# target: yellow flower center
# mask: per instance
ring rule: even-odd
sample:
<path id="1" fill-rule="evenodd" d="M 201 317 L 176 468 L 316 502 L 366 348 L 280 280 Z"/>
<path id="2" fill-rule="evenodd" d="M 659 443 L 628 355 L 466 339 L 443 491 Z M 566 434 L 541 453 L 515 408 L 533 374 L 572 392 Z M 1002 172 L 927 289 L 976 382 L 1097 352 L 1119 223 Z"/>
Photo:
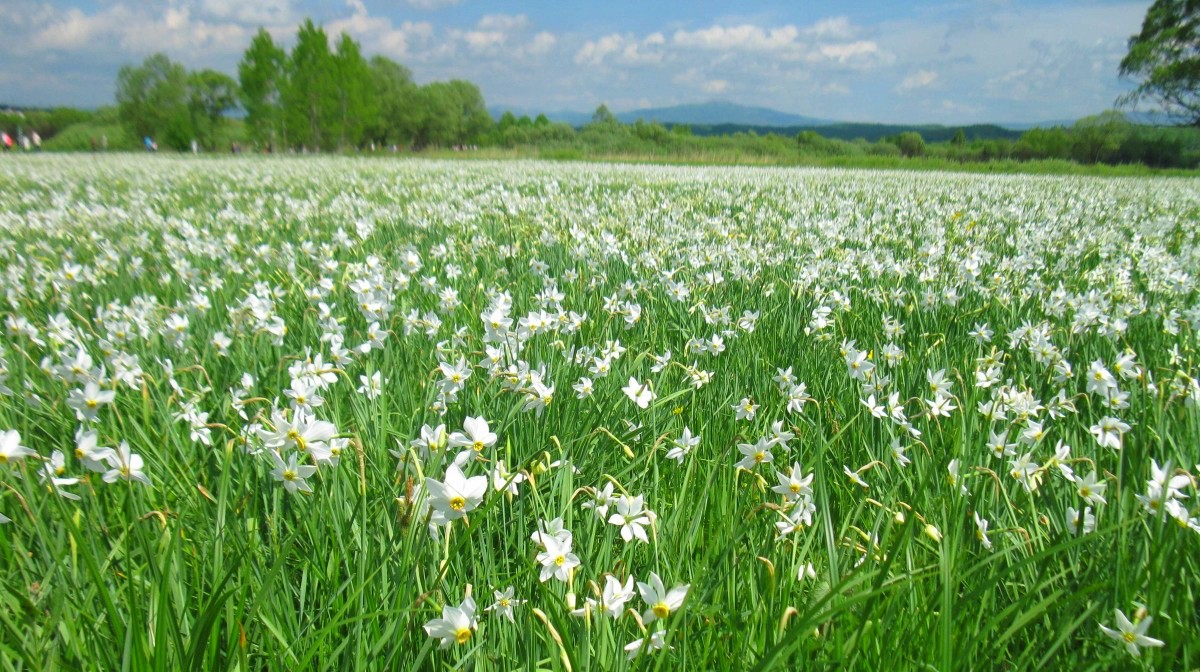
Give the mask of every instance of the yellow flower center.
<path id="1" fill-rule="evenodd" d="M 469 640 L 471 636 L 471 632 L 469 628 L 459 628 L 459 629 L 455 631 L 455 639 L 458 644 L 465 644 Z"/>
<path id="2" fill-rule="evenodd" d="M 652 607 L 652 611 L 658 619 L 662 619 L 667 617 L 670 612 L 669 606 L 663 602 L 659 602 Z"/>
<path id="3" fill-rule="evenodd" d="M 506 598 L 500 598 L 499 603 L 500 607 L 507 609 L 511 604 L 510 600 Z"/>
<path id="4" fill-rule="evenodd" d="M 566 559 L 564 555 L 557 555 L 554 560 L 555 565 L 561 567 L 565 563 Z"/>
<path id="5" fill-rule="evenodd" d="M 289 469 L 285 469 L 282 475 L 283 479 L 287 481 L 292 481 L 296 479 L 297 473 L 293 470 Z"/>
<path id="6" fill-rule="evenodd" d="M 794 494 L 798 494 L 801 490 L 801 485 L 793 481 L 790 486 L 790 491 Z"/>
<path id="7" fill-rule="evenodd" d="M 755 462 L 760 463 L 765 460 L 765 454 L 763 451 L 759 451 L 754 454 L 754 458 Z"/>
<path id="8" fill-rule="evenodd" d="M 1131 632 L 1126 632 L 1122 634 L 1122 639 L 1128 644 L 1133 644 L 1136 640 L 1136 635 Z"/>
<path id="9" fill-rule="evenodd" d="M 449 500 L 449 504 L 450 508 L 456 511 L 460 511 L 464 509 L 466 502 L 465 498 L 461 496 L 454 496 Z"/>
<path id="10" fill-rule="evenodd" d="M 285 437 L 293 442 L 294 442 L 298 451 L 303 452 L 307 451 L 307 443 L 305 439 L 301 437 L 298 431 L 294 429 L 290 429 Z"/>
<path id="11" fill-rule="evenodd" d="M 474 452 L 480 452 L 484 449 L 485 445 L 482 441 L 476 440 L 472 445 Z"/>
<path id="12" fill-rule="evenodd" d="M 94 409 L 98 407 L 98 402 L 94 399 L 87 399 L 84 404 L 90 409 Z"/>
<path id="13" fill-rule="evenodd" d="M 0 465 L 2 465 L 7 464 L 9 460 L 8 456 L 4 454 L 0 454 Z"/>

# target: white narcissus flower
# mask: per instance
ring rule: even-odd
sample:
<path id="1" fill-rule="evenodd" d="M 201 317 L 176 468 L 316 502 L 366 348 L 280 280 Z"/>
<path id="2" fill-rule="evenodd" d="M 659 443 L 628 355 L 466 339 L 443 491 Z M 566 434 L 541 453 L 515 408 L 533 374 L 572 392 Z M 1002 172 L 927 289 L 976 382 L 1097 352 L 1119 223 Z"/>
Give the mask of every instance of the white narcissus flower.
<path id="1" fill-rule="evenodd" d="M 646 409 L 649 405 L 657 396 L 650 387 L 649 380 L 645 383 L 640 383 L 633 377 L 631 377 L 626 387 L 621 390 L 642 409 Z"/>
<path id="2" fill-rule="evenodd" d="M 383 382 L 380 371 L 376 371 L 370 377 L 363 375 L 359 376 L 361 386 L 356 390 L 370 400 L 377 399 L 382 393 L 382 388 Z"/>
<path id="3" fill-rule="evenodd" d="M 516 622 L 513 611 L 514 607 L 524 603 L 524 600 L 514 598 L 514 586 L 509 586 L 503 591 L 493 590 L 494 596 L 494 600 L 493 604 L 485 608 L 485 611 L 491 611 L 502 617 L 506 618 L 511 622 Z"/>
<path id="4" fill-rule="evenodd" d="M 476 609 L 476 604 L 471 596 L 467 596 L 458 606 L 444 605 L 442 611 L 442 617 L 430 621 L 423 626 L 427 634 L 431 638 L 439 640 L 439 648 L 445 649 L 454 644 L 466 644 L 471 638 L 473 631 L 477 628 Z"/>
<path id="5" fill-rule="evenodd" d="M 684 430 L 680 438 L 672 440 L 672 448 L 669 449 L 666 455 L 667 458 L 676 460 L 679 464 L 683 464 L 683 459 L 698 445 L 701 439 L 700 435 L 692 435 L 690 428 L 685 426 Z"/>
<path id="6" fill-rule="evenodd" d="M 542 566 L 539 578 L 543 583 L 553 577 L 564 582 L 569 581 L 571 571 L 581 564 L 578 556 L 571 552 L 571 540 L 562 541 L 553 537 L 543 537 L 544 545 L 544 550 L 535 557 Z"/>
<path id="7" fill-rule="evenodd" d="M 273 450 L 268 450 L 268 455 L 274 466 L 271 474 L 274 479 L 282 482 L 286 490 L 290 493 L 300 492 L 309 493 L 313 492 L 306 479 L 314 475 L 318 467 L 311 465 L 302 465 L 297 462 L 301 454 L 294 452 L 290 453 L 288 461 L 284 462 L 280 455 Z"/>
<path id="8" fill-rule="evenodd" d="M 1106 482 L 1098 481 L 1096 472 L 1092 471 L 1086 478 L 1082 478 L 1077 475 L 1074 476 L 1077 494 L 1089 504 L 1093 505 L 1106 504 L 1103 493 L 1107 486 Z"/>
<path id="9" fill-rule="evenodd" d="M 1132 428 L 1128 424 L 1115 417 L 1105 417 L 1088 429 L 1100 447 L 1106 447 L 1115 450 L 1121 450 L 1123 443 L 1123 435 Z"/>
<path id="10" fill-rule="evenodd" d="M 993 546 L 987 535 L 987 531 L 989 526 L 989 521 L 981 517 L 977 511 L 972 514 L 976 527 L 976 537 L 987 550 L 992 550 Z"/>
<path id="11" fill-rule="evenodd" d="M 634 597 L 634 576 L 628 576 L 623 584 L 614 576 L 610 574 L 605 577 L 605 586 L 603 590 L 599 607 L 601 612 L 608 615 L 616 621 L 623 613 L 625 604 Z"/>
<path id="12" fill-rule="evenodd" d="M 632 498 L 627 495 L 622 495 L 616 499 L 616 512 L 610 516 L 608 522 L 614 525 L 620 526 L 620 533 L 623 540 L 628 543 L 635 538 L 644 543 L 649 542 L 645 528 L 653 523 L 654 513 L 644 507 L 642 494 Z"/>
<path id="13" fill-rule="evenodd" d="M 424 484 L 430 495 L 430 503 L 433 508 L 432 520 L 438 524 L 444 524 L 461 518 L 474 509 L 481 503 L 488 487 L 488 478 L 484 476 L 465 477 L 459 466 L 452 463 L 447 469 L 443 482 L 427 477 Z"/>
<path id="14" fill-rule="evenodd" d="M 743 458 L 734 466 L 751 471 L 760 465 L 769 464 L 773 461 L 773 456 L 770 450 L 771 442 L 765 437 L 759 439 L 755 444 L 738 444 L 739 451 L 743 454 Z"/>
<path id="15" fill-rule="evenodd" d="M 735 419 L 740 420 L 754 421 L 759 405 L 754 403 L 750 398 L 744 398 L 732 407 L 735 411 Z"/>
<path id="16" fill-rule="evenodd" d="M 772 487 L 773 491 L 783 496 L 786 501 L 792 502 L 804 497 L 812 497 L 813 493 L 811 486 L 814 475 L 811 473 L 805 476 L 799 463 L 794 461 L 790 472 L 777 472 L 778 485 Z"/>
<path id="17" fill-rule="evenodd" d="M 109 453 L 106 457 L 110 469 L 103 474 L 103 480 L 107 483 L 113 483 L 118 480 L 137 481 L 147 485 L 151 485 L 149 478 L 142 472 L 143 460 L 139 455 L 131 452 L 127 442 L 122 441 L 117 448 Z"/>
<path id="18" fill-rule="evenodd" d="M 678 610 L 684 603 L 690 586 L 686 584 L 674 587 L 667 591 L 660 577 L 655 573 L 651 571 L 649 583 L 638 582 L 639 593 L 648 608 L 642 615 L 643 623 L 647 625 L 656 620 L 667 618 L 671 613 Z"/>
<path id="19" fill-rule="evenodd" d="M 1135 657 L 1140 657 L 1139 646 L 1152 647 L 1160 647 L 1164 645 L 1163 641 L 1148 637 L 1146 633 L 1154 618 L 1147 616 L 1135 625 L 1128 619 L 1120 609 L 1114 609 L 1118 630 L 1109 628 L 1102 624 L 1099 627 L 1105 635 L 1123 644 L 1128 652 Z"/>
<path id="20" fill-rule="evenodd" d="M 0 434 L 0 467 L 9 465 L 9 464 L 37 454 L 36 452 L 24 446 L 20 445 L 21 439 L 18 430 L 6 430 Z"/>
<path id="21" fill-rule="evenodd" d="M 629 643 L 624 648 L 627 654 L 627 659 L 632 660 L 640 656 L 643 652 L 650 653 L 663 649 L 665 646 L 665 631 L 660 631 L 653 632 L 647 641 L 645 638 L 640 638 Z"/>
<path id="22" fill-rule="evenodd" d="M 93 381 L 88 381 L 83 390 L 73 390 L 69 393 L 67 404 L 76 411 L 77 419 L 81 422 L 95 420 L 101 406 L 112 403 L 115 397 L 115 392 L 111 390 L 103 390 Z"/>
<path id="23" fill-rule="evenodd" d="M 497 435 L 490 431 L 488 422 L 482 417 L 468 417 L 463 422 L 464 432 L 456 432 L 450 435 L 449 442 L 450 447 L 468 447 L 476 453 L 480 453 L 486 448 L 493 446 L 497 440 Z"/>
<path id="24" fill-rule="evenodd" d="M 98 446 L 98 436 L 96 431 L 92 430 L 85 431 L 81 428 L 76 435 L 76 443 L 75 456 L 85 468 L 92 472 L 103 473 L 109 469 L 106 463 L 106 459 L 112 452 L 112 448 Z"/>

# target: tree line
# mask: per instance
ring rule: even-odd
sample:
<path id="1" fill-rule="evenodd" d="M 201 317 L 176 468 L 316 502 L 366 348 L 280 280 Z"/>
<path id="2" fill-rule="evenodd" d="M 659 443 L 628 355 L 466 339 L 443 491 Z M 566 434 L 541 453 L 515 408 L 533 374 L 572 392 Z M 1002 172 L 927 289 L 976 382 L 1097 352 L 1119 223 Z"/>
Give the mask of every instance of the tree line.
<path id="1" fill-rule="evenodd" d="M 343 32 L 332 49 L 326 30 L 307 19 L 299 28 L 294 45 L 289 53 L 263 28 L 256 33 L 238 65 L 237 79 L 209 69 L 190 72 L 161 53 L 150 56 L 139 65 L 122 66 L 117 78 L 116 101 L 121 121 L 137 138 L 148 137 L 166 147 L 184 150 L 193 143 L 215 150 L 230 112 L 244 111 L 245 139 L 264 149 L 304 149 L 314 151 L 343 151 L 371 144 L 413 146 L 464 144 L 486 132 L 493 124 L 477 85 L 463 80 L 416 85 L 408 68 L 383 56 L 364 57 L 359 43 Z"/>

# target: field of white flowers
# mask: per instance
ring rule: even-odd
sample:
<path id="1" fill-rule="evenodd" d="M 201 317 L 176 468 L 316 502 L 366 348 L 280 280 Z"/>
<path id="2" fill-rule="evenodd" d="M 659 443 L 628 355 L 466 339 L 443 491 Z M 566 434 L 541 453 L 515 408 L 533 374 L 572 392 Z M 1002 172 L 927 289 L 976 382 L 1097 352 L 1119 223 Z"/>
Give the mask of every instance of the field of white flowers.
<path id="1" fill-rule="evenodd" d="M 847 666 L 864 669 L 1196 668 L 1200 663 L 1200 350 L 1200 180 L 1116 180 L 797 170 L 261 158 L 31 157 L 0 160 L 0 549 L 0 669 L 720 669 Z"/>

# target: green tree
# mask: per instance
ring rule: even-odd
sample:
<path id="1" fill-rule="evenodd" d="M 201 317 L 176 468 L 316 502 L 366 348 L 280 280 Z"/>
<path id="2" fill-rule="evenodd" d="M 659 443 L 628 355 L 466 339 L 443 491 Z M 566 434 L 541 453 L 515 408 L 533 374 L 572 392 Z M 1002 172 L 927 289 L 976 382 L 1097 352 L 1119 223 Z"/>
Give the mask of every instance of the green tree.
<path id="1" fill-rule="evenodd" d="M 188 74 L 182 65 L 172 62 L 166 55 L 159 53 L 146 58 L 141 66 L 125 65 L 119 70 L 116 87 L 116 99 L 121 121 L 138 138 L 147 137 L 158 138 L 167 145 L 183 150 L 194 136 L 189 110 L 189 87 Z"/>
<path id="2" fill-rule="evenodd" d="M 206 69 L 189 74 L 189 108 L 192 125 L 197 140 L 206 147 L 214 149 L 217 134 L 224 119 L 225 113 L 237 107 L 238 95 L 238 85 L 230 76 L 210 69 Z"/>
<path id="3" fill-rule="evenodd" d="M 324 29 L 313 24 L 312 19 L 306 19 L 298 30 L 296 43 L 289 57 L 287 85 L 283 92 L 283 106 L 291 140 L 315 149 L 328 148 L 336 138 L 330 138 L 328 131 L 337 109 L 337 97 L 333 71 L 333 57 L 329 50 L 328 39 Z"/>
<path id="4" fill-rule="evenodd" d="M 1171 115 L 1181 117 L 1192 126 L 1200 126 L 1200 0 L 1156 0 L 1147 11 L 1140 32 L 1129 39 L 1129 51 L 1119 64 L 1120 75 L 1141 80 L 1136 89 L 1118 99 L 1120 104 L 1132 104 L 1142 100 L 1154 101 Z"/>
<path id="5" fill-rule="evenodd" d="M 333 128 L 336 132 L 338 148 L 359 145 L 366 129 L 378 115 L 378 99 L 374 88 L 371 68 L 362 56 L 360 47 L 349 35 L 342 33 L 332 58 L 336 104 L 334 112 Z"/>
<path id="6" fill-rule="evenodd" d="M 277 45 L 265 29 L 260 28 L 246 50 L 238 67 L 242 106 L 246 113 L 245 121 L 253 139 L 263 143 L 288 142 L 282 109 L 281 95 L 286 86 L 285 71 L 287 55 L 283 48 Z"/>
<path id="7" fill-rule="evenodd" d="M 373 120 L 366 127 L 366 137 L 382 145 L 393 143 L 411 143 L 418 133 L 423 120 L 419 88 L 413 81 L 411 70 L 385 56 L 374 56 L 369 62 L 371 85 L 377 98 L 377 110 Z"/>
<path id="8" fill-rule="evenodd" d="M 420 113 L 419 119 L 414 129 L 413 141 L 414 147 L 421 148 L 432 145 L 452 145 L 456 134 L 457 122 L 454 105 L 448 84 L 443 82 L 431 82 L 419 88 L 416 100 L 416 106 Z"/>
<path id="9" fill-rule="evenodd" d="M 925 143 L 923 138 L 919 132 L 913 131 L 907 131 L 901 133 L 897 136 L 895 144 L 899 149 L 901 154 L 906 157 L 914 157 L 923 155 L 925 151 Z"/>
<path id="10" fill-rule="evenodd" d="M 1111 110 L 1099 114 L 1079 119 L 1072 127 L 1071 131 L 1073 154 L 1078 161 L 1086 163 L 1096 163 L 1104 161 L 1116 153 L 1129 130 L 1130 124 L 1123 114 L 1117 111 Z"/>
<path id="11" fill-rule="evenodd" d="M 469 81 L 456 79 L 447 83 L 451 104 L 451 114 L 456 120 L 453 142 L 461 144 L 472 142 L 488 131 L 493 124 L 492 119 L 486 108 L 486 103 L 478 87 Z"/>
<path id="12" fill-rule="evenodd" d="M 1051 128 L 1035 128 L 1025 131 L 1014 146 L 1014 154 L 1019 158 L 1024 160 L 1035 159 L 1070 159 L 1072 151 L 1072 140 L 1067 130 L 1060 127 Z"/>
<path id="13" fill-rule="evenodd" d="M 956 132 L 951 141 L 952 144 L 956 147 L 961 147 L 965 145 L 966 141 L 966 136 L 964 130 L 960 127 Z"/>
<path id="14" fill-rule="evenodd" d="M 599 126 L 606 126 L 615 125 L 619 123 L 615 115 L 609 109 L 606 104 L 601 103 L 594 112 L 591 119 L 591 124 Z"/>
<path id="15" fill-rule="evenodd" d="M 505 111 L 501 116 L 497 123 L 497 129 L 502 133 L 517 126 L 518 122 L 517 117 L 510 111 Z"/>

